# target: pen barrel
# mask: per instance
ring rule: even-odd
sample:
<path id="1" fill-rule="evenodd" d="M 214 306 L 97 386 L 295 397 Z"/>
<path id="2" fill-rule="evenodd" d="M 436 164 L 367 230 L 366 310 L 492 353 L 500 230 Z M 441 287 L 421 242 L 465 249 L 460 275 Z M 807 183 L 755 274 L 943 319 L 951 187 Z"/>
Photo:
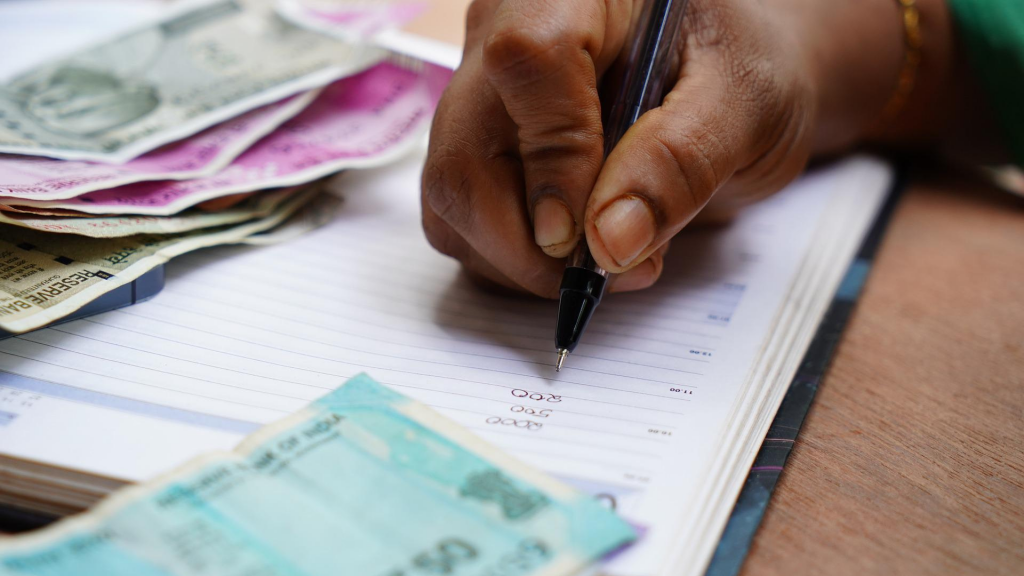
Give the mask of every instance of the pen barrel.
<path id="1" fill-rule="evenodd" d="M 681 36 L 681 24 L 689 0 L 650 0 L 643 3 L 642 11 L 627 43 L 628 49 L 622 51 L 619 58 L 612 66 L 605 78 L 602 94 L 607 116 L 603 117 L 605 157 L 609 155 L 623 135 L 645 112 L 660 105 L 679 63 Z"/>
<path id="2" fill-rule="evenodd" d="M 602 299 L 607 281 L 605 276 L 596 271 L 580 267 L 567 267 L 565 271 L 560 289 L 560 293 L 555 341 L 557 348 L 572 352 L 578 343 L 595 310 Z"/>
<path id="3" fill-rule="evenodd" d="M 603 87 L 616 86 L 615 92 L 602 89 L 603 108 L 608 112 L 604 119 L 604 151 L 606 157 L 633 123 L 644 113 L 660 104 L 674 67 L 678 65 L 678 49 L 681 33 L 681 24 L 688 0 L 647 0 L 644 4 L 628 46 L 607 76 Z M 562 351 L 573 352 L 604 294 L 608 273 L 597 264 L 585 242 L 580 242 L 568 260 L 561 284 L 555 342 L 560 354 L 558 367 L 565 357 Z"/>

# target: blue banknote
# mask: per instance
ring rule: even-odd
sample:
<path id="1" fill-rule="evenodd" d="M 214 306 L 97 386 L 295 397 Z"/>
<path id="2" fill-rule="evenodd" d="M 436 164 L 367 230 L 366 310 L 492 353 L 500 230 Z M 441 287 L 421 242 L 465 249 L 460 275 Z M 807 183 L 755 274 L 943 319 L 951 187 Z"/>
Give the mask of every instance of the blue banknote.
<path id="1" fill-rule="evenodd" d="M 74 576 L 530 576 L 571 574 L 635 539 L 632 528 L 598 502 L 513 459 L 424 406 L 360 375 L 295 415 L 255 433 L 232 452 L 209 455 L 150 483 L 122 490 L 90 512 L 36 533 L 0 542 L 0 575 Z"/>

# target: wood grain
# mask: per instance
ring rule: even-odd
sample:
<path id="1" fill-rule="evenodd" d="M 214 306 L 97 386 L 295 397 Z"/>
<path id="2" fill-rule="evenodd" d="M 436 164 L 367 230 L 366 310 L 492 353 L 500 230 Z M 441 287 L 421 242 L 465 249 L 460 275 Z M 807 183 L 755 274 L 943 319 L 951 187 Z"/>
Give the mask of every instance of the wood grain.
<path id="1" fill-rule="evenodd" d="M 745 568 L 744 575 L 847 574 L 1021 574 L 1024 570 L 1024 200 L 979 183 L 942 173 L 912 187 L 896 212 L 865 290 L 782 477 Z"/>
<path id="2" fill-rule="evenodd" d="M 744 576 L 940 574 L 1024 574 L 1024 200 L 993 189 L 984 183 L 930 167 L 920 169 L 893 220 L 865 290 L 779 484 L 743 572 Z M 461 43 L 466 0 L 434 0 L 432 8 L 408 29 L 445 41 Z"/>

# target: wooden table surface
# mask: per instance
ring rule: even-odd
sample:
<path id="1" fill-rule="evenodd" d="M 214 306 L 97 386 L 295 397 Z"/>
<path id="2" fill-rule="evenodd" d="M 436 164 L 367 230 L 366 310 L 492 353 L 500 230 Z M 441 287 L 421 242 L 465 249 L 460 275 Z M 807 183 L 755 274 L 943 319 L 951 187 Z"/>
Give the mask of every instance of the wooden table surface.
<path id="1" fill-rule="evenodd" d="M 744 575 L 857 574 L 1024 574 L 1024 200 L 974 179 L 932 167 L 918 169 L 888 231 L 871 275 L 783 474 L 744 569 Z M 461 44 L 466 0 L 434 0 L 430 9 L 406 29 L 434 38 Z"/>

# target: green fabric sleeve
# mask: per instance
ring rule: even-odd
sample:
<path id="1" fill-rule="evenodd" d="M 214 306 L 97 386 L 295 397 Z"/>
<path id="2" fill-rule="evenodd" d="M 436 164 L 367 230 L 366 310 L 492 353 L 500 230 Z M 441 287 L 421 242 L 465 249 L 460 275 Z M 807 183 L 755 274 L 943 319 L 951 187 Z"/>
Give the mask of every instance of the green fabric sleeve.
<path id="1" fill-rule="evenodd" d="M 948 0 L 973 66 L 983 84 L 1005 140 L 1017 164 L 1024 167 L 1024 0 Z"/>

